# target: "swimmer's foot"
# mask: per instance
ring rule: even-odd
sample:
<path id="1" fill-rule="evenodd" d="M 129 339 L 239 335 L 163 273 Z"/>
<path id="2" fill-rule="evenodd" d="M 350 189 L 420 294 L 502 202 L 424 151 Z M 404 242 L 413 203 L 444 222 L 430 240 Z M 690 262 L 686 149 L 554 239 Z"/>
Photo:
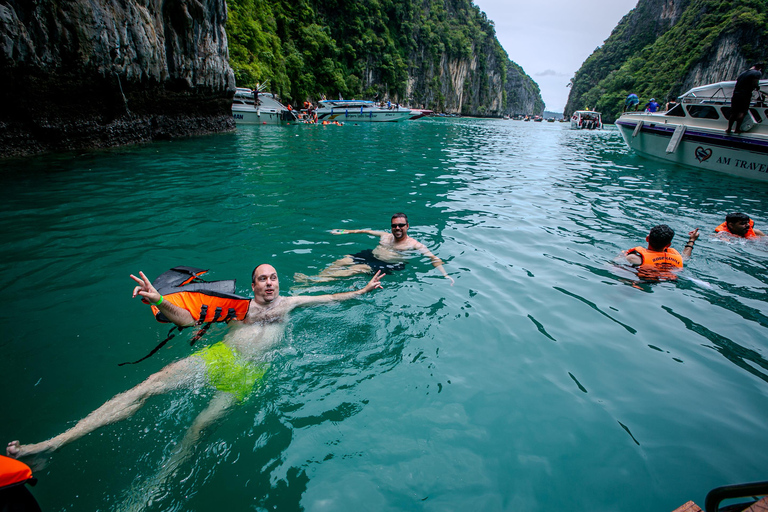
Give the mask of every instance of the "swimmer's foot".
<path id="1" fill-rule="evenodd" d="M 21 445 L 19 441 L 17 440 L 8 443 L 6 449 L 6 455 L 11 458 L 17 459 L 37 455 L 45 455 L 54 451 L 55 447 L 53 444 L 45 442 L 31 445 Z"/>
<path id="2" fill-rule="evenodd" d="M 300 283 L 306 283 L 311 281 L 312 279 L 311 277 L 305 274 L 301 273 L 295 273 L 294 276 L 294 281 Z"/>

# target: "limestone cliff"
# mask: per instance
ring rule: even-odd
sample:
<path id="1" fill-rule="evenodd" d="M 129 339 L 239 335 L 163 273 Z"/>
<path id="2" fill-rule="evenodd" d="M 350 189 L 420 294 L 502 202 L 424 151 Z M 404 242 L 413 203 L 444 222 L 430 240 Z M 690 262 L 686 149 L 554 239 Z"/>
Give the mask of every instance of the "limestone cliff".
<path id="1" fill-rule="evenodd" d="M 228 27 L 232 63 L 238 84 L 248 87 L 269 80 L 270 88 L 286 100 L 298 103 L 317 100 L 320 96 L 391 99 L 415 107 L 468 115 L 493 116 L 514 113 L 541 113 L 544 106 L 537 85 L 508 56 L 497 40 L 493 22 L 469 0 L 308 0 L 301 2 L 289 0 L 229 0 L 230 16 Z"/>
<path id="2" fill-rule="evenodd" d="M 566 115 L 585 106 L 594 106 L 605 114 L 605 120 L 611 122 L 620 115 L 626 95 L 633 92 L 640 96 L 642 105 L 652 97 L 663 102 L 677 97 L 692 87 L 725 80 L 733 80 L 752 63 L 768 59 L 768 21 L 765 0 L 741 0 L 737 2 L 718 0 L 639 0 L 637 7 L 624 17 L 603 45 L 587 59 L 572 80 L 572 88 L 566 110 Z"/>
<path id="3" fill-rule="evenodd" d="M 234 129 L 230 108 L 234 85 L 234 76 L 228 62 L 228 51 L 225 27 L 227 12 L 224 0 L 61 0 L 54 2 L 39 0 L 0 0 L 0 103 L 0 156 L 21 155 L 52 151 L 103 147 Z"/>

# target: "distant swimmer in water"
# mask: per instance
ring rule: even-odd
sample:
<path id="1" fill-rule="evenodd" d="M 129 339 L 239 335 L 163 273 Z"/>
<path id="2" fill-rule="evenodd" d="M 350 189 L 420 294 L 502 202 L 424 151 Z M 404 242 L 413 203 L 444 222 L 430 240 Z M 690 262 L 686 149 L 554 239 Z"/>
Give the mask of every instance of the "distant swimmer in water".
<path id="1" fill-rule="evenodd" d="M 405 252 L 416 251 L 429 258 L 433 266 L 439 270 L 453 285 L 454 281 L 447 273 L 443 267 L 443 262 L 421 243 L 407 235 L 409 227 L 408 219 L 405 213 L 395 213 L 391 219 L 391 232 L 362 229 L 353 230 L 337 229 L 330 231 L 336 235 L 362 233 L 380 237 L 379 245 L 372 250 L 368 249 L 352 255 L 347 255 L 343 258 L 338 260 L 315 276 L 308 276 L 298 273 L 293 277 L 297 281 L 308 281 L 321 282 L 333 280 L 337 278 L 380 271 L 385 274 L 401 270 L 405 267 Z"/>
<path id="2" fill-rule="evenodd" d="M 644 279 L 657 280 L 670 280 L 676 278 L 671 271 L 683 269 L 683 261 L 691 257 L 694 245 L 699 236 L 699 228 L 689 232 L 689 238 L 681 254 L 670 246 L 675 233 L 667 224 L 661 224 L 652 228 L 646 238 L 648 244 L 647 248 L 640 246 L 630 249 L 624 252 L 627 261 L 631 264 L 638 267 L 638 276 Z"/>
<path id="3" fill-rule="evenodd" d="M 754 222 L 746 213 L 731 213 L 726 216 L 725 222 L 724 222 L 715 228 L 715 233 L 726 233 L 737 237 L 746 238 L 756 238 L 766 236 L 763 232 L 757 229 L 754 229 Z"/>
<path id="4" fill-rule="evenodd" d="M 382 287 L 380 280 L 384 274 L 377 272 L 363 288 L 353 291 L 327 295 L 283 297 L 279 295 L 279 283 L 276 271 L 270 264 L 260 264 L 252 272 L 252 289 L 254 294 L 244 321 L 239 323 L 228 332 L 223 341 L 198 351 L 190 356 L 170 364 L 135 387 L 112 398 L 65 432 L 41 443 L 21 445 L 18 440 L 8 443 L 6 452 L 9 457 L 17 458 L 50 453 L 104 426 L 130 417 L 142 407 L 148 398 L 182 388 L 195 388 L 206 383 L 217 390 L 207 408 L 197 416 L 181 444 L 179 453 L 188 454 L 205 428 L 224 415 L 233 404 L 245 400 L 256 386 L 266 371 L 266 364 L 261 361 L 266 350 L 282 338 L 286 316 L 295 308 L 351 299 Z M 133 292 L 133 297 L 139 296 L 157 307 L 170 321 L 179 326 L 192 326 L 196 322 L 189 311 L 165 301 L 141 271 L 138 277 L 130 275 L 137 284 Z"/>

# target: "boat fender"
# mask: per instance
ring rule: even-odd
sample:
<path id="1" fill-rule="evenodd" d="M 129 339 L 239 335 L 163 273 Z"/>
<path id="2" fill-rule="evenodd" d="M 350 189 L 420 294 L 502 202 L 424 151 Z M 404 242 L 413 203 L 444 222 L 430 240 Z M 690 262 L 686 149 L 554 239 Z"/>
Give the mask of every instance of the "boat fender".
<path id="1" fill-rule="evenodd" d="M 666 149 L 667 154 L 673 153 L 677 150 L 686 130 L 686 126 L 681 124 L 676 127 L 668 145 Z"/>
<path id="2" fill-rule="evenodd" d="M 641 131 L 644 124 L 644 122 L 642 121 L 638 121 L 633 132 L 632 136 L 633 138 L 637 136 L 640 131 Z"/>

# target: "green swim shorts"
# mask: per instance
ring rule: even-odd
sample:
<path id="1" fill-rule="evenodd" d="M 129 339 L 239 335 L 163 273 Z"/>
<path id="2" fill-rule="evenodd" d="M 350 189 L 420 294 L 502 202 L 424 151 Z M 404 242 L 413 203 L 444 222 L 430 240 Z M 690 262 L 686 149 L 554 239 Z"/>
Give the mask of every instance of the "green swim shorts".
<path id="1" fill-rule="evenodd" d="M 233 394 L 239 402 L 246 399 L 250 394 L 258 381 L 262 379 L 267 370 L 269 365 L 265 363 L 261 364 L 252 363 L 244 359 L 222 341 L 211 346 L 202 349 L 194 353 L 192 357 L 198 357 L 205 362 L 210 384 L 217 390 Z"/>

